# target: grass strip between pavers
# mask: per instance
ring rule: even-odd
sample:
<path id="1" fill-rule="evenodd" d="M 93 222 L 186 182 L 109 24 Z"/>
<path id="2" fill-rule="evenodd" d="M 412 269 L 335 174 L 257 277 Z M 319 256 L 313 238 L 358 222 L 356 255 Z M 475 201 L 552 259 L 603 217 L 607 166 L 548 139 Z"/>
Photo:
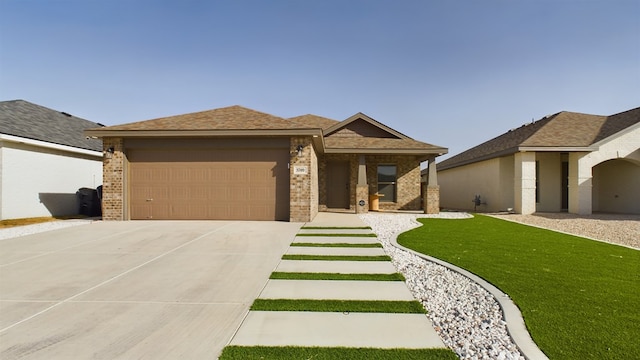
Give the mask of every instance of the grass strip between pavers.
<path id="1" fill-rule="evenodd" d="M 293 254 L 286 254 L 282 256 L 282 260 L 311 260 L 334 261 L 391 261 L 391 258 L 387 255 L 368 256 L 352 255 L 315 255 Z"/>
<path id="2" fill-rule="evenodd" d="M 383 247 L 381 243 L 363 243 L 359 244 L 347 243 L 323 243 L 301 242 L 297 242 L 292 244 L 289 246 L 298 247 L 322 247 L 345 248 L 381 248 Z"/>
<path id="3" fill-rule="evenodd" d="M 333 300 L 329 299 L 325 300 L 311 299 L 256 299 L 249 310 L 256 311 L 288 311 L 311 312 L 329 312 L 360 313 L 387 313 L 418 314 L 425 314 L 426 311 L 420 302 L 416 300 L 408 301 L 370 300 Z"/>
<path id="4" fill-rule="evenodd" d="M 362 274 L 356 273 L 352 274 L 336 273 L 316 273 L 294 272 L 273 272 L 270 277 L 270 279 L 286 280 L 349 280 L 372 281 L 406 281 L 405 277 L 400 273 L 384 274 Z"/>
<path id="5" fill-rule="evenodd" d="M 227 346 L 223 350 L 219 358 L 221 360 L 272 360 L 295 359 L 332 360 L 340 359 L 361 360 L 457 360 L 458 358 L 454 352 L 448 349 L 388 349 L 366 348 L 324 347 L 295 347 L 291 346 L 281 347 L 257 346 Z"/>
<path id="6" fill-rule="evenodd" d="M 337 229 L 349 230 L 351 229 L 358 230 L 373 229 L 369 226 L 353 227 L 342 227 L 338 226 L 334 227 L 311 226 L 304 226 L 300 228 L 303 229 Z"/>
<path id="7" fill-rule="evenodd" d="M 301 236 L 310 237 L 377 237 L 377 235 L 373 233 L 360 234 L 348 233 L 299 233 L 295 235 L 297 236 L 295 237 L 303 237 Z"/>

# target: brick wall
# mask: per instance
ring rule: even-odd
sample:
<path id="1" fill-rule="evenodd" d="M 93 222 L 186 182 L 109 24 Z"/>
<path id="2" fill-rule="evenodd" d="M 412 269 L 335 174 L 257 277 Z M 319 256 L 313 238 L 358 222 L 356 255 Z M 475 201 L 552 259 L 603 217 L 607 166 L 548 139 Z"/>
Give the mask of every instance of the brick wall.
<path id="1" fill-rule="evenodd" d="M 291 155 L 290 168 L 290 222 L 309 222 L 317 215 L 319 194 L 318 189 L 318 160 L 310 137 L 291 137 L 290 142 L 290 151 Z M 298 155 L 298 145 L 303 147 L 301 155 Z M 306 168 L 306 173 L 301 172 Z"/>
<path id="2" fill-rule="evenodd" d="M 106 156 L 103 160 L 103 180 L 102 215 L 103 220 L 124 220 L 124 172 L 123 174 L 124 165 L 123 142 L 122 138 L 103 138 L 103 148 L 105 152 L 113 146 L 113 156 L 109 160 Z"/>

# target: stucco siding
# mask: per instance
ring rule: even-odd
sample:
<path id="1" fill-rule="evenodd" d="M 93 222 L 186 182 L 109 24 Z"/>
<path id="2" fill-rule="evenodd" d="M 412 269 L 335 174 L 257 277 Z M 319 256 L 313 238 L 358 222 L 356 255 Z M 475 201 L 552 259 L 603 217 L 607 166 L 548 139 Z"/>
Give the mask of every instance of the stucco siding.
<path id="1" fill-rule="evenodd" d="M 536 211 L 541 212 L 559 212 L 561 209 L 561 168 L 562 170 L 561 155 L 559 152 L 536 152 L 536 160 L 539 164 L 539 178 L 537 179 L 539 198 L 536 207 Z"/>
<path id="2" fill-rule="evenodd" d="M 71 153 L 59 150 L 43 148 L 26 144 L 10 142 L 0 142 L 1 162 L 1 194 L 0 198 L 1 206 L 0 219 L 7 219 L 61 215 L 79 214 L 79 207 L 76 196 L 77 190 L 82 187 L 95 188 L 102 184 L 102 165 L 101 156 L 94 156 Z"/>
<path id="3" fill-rule="evenodd" d="M 505 193 L 513 193 L 513 157 L 509 157 L 512 161 L 496 158 L 460 167 L 438 171 L 438 183 L 440 187 L 440 204 L 443 209 L 474 210 L 473 198 L 479 194 L 484 204 L 477 207 L 477 211 L 496 211 L 503 210 L 507 207 L 504 199 L 512 199 L 513 195 L 509 196 Z M 505 162 L 511 164 L 511 168 L 505 166 L 501 171 L 501 164 Z"/>
<path id="4" fill-rule="evenodd" d="M 593 211 L 619 213 L 625 213 L 640 214 L 640 165 L 624 160 L 611 160 L 598 165 L 593 168 L 593 193 L 592 197 L 593 203 Z"/>

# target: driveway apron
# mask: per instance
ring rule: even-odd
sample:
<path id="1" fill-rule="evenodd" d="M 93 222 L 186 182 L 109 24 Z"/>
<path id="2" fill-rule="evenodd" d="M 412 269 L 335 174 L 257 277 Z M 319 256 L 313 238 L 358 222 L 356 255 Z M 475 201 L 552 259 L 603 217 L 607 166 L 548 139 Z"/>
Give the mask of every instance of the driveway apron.
<path id="1" fill-rule="evenodd" d="M 278 222 L 181 221 L 131 221 L 127 222 L 101 222 L 9 239 L 0 240 L 0 359 L 72 359 L 91 358 L 100 359 L 215 358 L 229 341 L 247 313 L 249 305 L 259 294 L 302 224 Z"/>

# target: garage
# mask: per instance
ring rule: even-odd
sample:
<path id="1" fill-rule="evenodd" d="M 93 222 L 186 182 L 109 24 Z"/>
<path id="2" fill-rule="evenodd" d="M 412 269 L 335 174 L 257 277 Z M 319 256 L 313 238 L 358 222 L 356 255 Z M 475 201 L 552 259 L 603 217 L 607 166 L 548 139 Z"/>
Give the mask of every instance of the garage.
<path id="1" fill-rule="evenodd" d="M 289 138 L 251 138 L 195 139 L 130 139 L 125 142 L 125 150 L 128 163 L 128 190 L 130 219 L 181 220 L 289 220 Z"/>

